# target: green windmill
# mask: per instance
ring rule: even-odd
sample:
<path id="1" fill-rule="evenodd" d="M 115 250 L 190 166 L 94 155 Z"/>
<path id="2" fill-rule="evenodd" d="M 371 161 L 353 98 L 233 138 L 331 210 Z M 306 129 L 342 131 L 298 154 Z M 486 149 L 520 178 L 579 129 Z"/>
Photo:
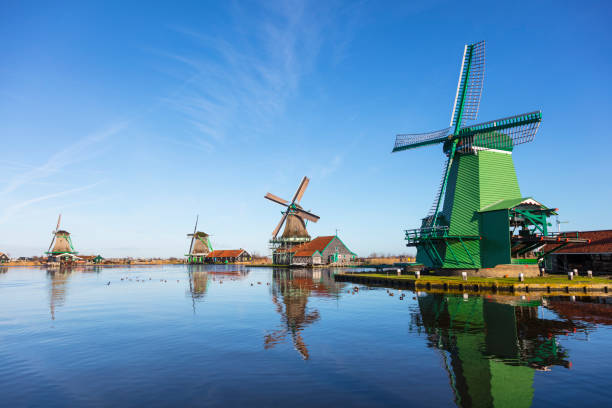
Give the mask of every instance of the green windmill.
<path id="1" fill-rule="evenodd" d="M 401 151 L 429 145 L 441 144 L 447 157 L 442 179 L 432 207 L 420 228 L 406 231 L 407 245 L 417 247 L 417 262 L 434 269 L 468 269 L 491 268 L 501 264 L 534 264 L 533 271 L 537 271 L 537 263 L 545 254 L 536 251 L 546 242 L 559 242 L 549 231 L 547 217 L 556 214 L 555 209 L 550 209 L 529 197 L 522 197 L 512 158 L 512 151 L 517 144 L 532 142 L 542 119 L 541 112 L 537 111 L 473 125 L 466 125 L 467 121 L 476 119 L 478 113 L 483 84 L 485 65 L 485 41 L 465 46 L 456 95 L 449 128 L 429 133 L 397 135 L 393 152 Z"/>

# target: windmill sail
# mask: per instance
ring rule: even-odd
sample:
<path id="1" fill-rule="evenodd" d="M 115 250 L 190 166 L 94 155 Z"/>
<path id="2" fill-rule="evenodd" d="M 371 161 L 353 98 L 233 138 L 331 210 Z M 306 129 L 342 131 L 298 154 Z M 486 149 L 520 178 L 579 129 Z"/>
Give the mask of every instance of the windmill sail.
<path id="1" fill-rule="evenodd" d="M 195 236 L 197 228 L 198 221 L 199 219 L 199 215 L 197 215 L 196 218 L 196 222 L 194 228 L 190 245 L 190 248 L 188 253 L 190 254 L 192 253 Z"/>
<path id="2" fill-rule="evenodd" d="M 275 240 L 284 223 L 286 225 L 281 238 L 309 238 L 304 219 L 317 223 L 320 217 L 314 214 L 309 211 L 305 211 L 299 204 L 304 194 L 309 183 L 309 177 L 304 177 L 295 193 L 291 202 L 290 202 L 270 193 L 268 193 L 263 197 L 288 208 L 282 212 L 283 215 L 280 221 L 271 234 Z"/>
<path id="3" fill-rule="evenodd" d="M 446 141 L 451 131 L 451 127 L 440 130 L 426 133 L 412 134 L 398 134 L 392 152 L 406 150 L 428 145 L 435 144 Z"/>
<path id="4" fill-rule="evenodd" d="M 465 46 L 463 59 L 451 119 L 450 126 L 456 129 L 460 128 L 464 120 L 475 120 L 478 114 L 484 79 L 485 63 L 485 40 L 477 43 Z"/>
<path id="5" fill-rule="evenodd" d="M 459 133 L 460 140 L 458 148 L 458 151 L 465 152 L 472 150 L 495 150 L 512 151 L 513 147 L 520 144 L 532 142 L 539 128 L 542 118 L 541 111 L 536 111 L 529 113 L 523 114 L 487 122 L 475 125 L 461 129 Z"/>
<path id="6" fill-rule="evenodd" d="M 297 203 L 299 204 L 309 182 L 309 179 L 305 176 L 302 181 L 297 191 L 296 192 L 294 197 L 292 201 L 293 203 Z"/>
<path id="7" fill-rule="evenodd" d="M 51 242 L 47 251 L 49 253 L 55 242 L 56 237 L 56 233 L 59 231 L 61 219 L 61 212 L 58 217 L 56 228 L 52 233 L 52 238 Z"/>

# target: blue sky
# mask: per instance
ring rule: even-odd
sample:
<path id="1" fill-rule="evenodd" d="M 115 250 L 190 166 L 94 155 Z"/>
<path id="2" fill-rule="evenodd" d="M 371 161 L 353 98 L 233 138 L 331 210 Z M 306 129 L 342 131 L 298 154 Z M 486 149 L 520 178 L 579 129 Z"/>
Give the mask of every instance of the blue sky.
<path id="1" fill-rule="evenodd" d="M 429 207 L 441 175 L 444 155 L 438 146 L 390 155 L 395 134 L 436 130 L 448 126 L 464 43 L 487 40 L 487 66 L 479 121 L 542 109 L 544 120 L 535 142 L 517 147 L 514 158 L 523 195 L 560 209 L 564 229 L 612 229 L 609 120 L 612 90 L 612 6 L 607 2 L 465 2 L 443 1 L 409 2 L 111 2 L 38 2 L 4 1 L 0 6 L 0 132 L 3 141 L 0 169 L 0 250 L 15 256 L 41 254 L 47 247 L 59 212 L 79 252 L 116 256 L 182 256 L 197 213 L 215 248 L 240 247 L 267 254 L 267 241 L 280 216 L 280 207 L 262 198 L 266 191 L 290 199 L 304 174 L 312 179 L 302 203 L 322 218 L 308 227 L 312 236 L 333 234 L 335 230 L 357 254 L 412 252 L 403 245 L 403 229 L 417 226 Z"/>

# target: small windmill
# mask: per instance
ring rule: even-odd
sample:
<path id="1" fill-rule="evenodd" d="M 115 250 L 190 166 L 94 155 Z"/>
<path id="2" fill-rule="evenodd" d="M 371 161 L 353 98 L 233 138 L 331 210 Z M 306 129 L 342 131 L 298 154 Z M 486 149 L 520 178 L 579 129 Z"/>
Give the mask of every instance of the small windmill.
<path id="1" fill-rule="evenodd" d="M 466 121 L 476 119 L 478 113 L 483 84 L 485 65 L 485 41 L 465 46 L 456 95 L 449 127 L 438 131 L 420 134 L 397 134 L 393 152 L 441 143 L 447 158 L 439 187 L 430 210 L 419 229 L 406 231 L 408 246 L 417 246 L 417 261 L 430 267 L 445 268 L 481 268 L 481 256 L 487 256 L 487 251 L 509 245 L 509 234 L 505 226 L 508 221 L 501 217 L 497 226 L 482 222 L 482 211 L 491 211 L 491 206 L 497 203 L 499 210 L 513 211 L 512 205 L 523 204 L 511 153 L 517 144 L 532 142 L 542 119 L 541 112 L 537 111 L 473 125 L 466 125 Z M 537 216 L 550 215 L 551 211 L 532 200 Z M 488 242 L 483 244 L 479 242 L 486 233 L 499 241 L 495 243 Z M 511 263 L 509 258 L 495 263 Z"/>
<path id="2" fill-rule="evenodd" d="M 210 240 L 210 235 L 204 232 L 197 231 L 197 227 L 199 218 L 199 215 L 197 215 L 195 224 L 193 234 L 187 234 L 187 236 L 192 238 L 191 241 L 189 251 L 187 255 L 185 255 L 189 257 L 189 261 L 199 263 L 203 262 L 205 257 L 213 250 Z"/>
<path id="3" fill-rule="evenodd" d="M 306 224 L 305 220 L 317 223 L 320 217 L 308 211 L 306 211 L 300 206 L 300 202 L 304 194 L 309 182 L 308 178 L 304 177 L 291 202 L 278 197 L 268 192 L 264 197 L 269 200 L 279 204 L 287 208 L 282 213 L 281 219 L 279 223 L 272 233 L 273 240 L 277 238 L 278 233 L 286 220 L 286 225 L 281 238 L 310 238 L 306 228 Z"/>
<path id="4" fill-rule="evenodd" d="M 48 249 L 47 254 L 55 256 L 65 254 L 74 254 L 78 253 L 75 251 L 71 240 L 70 233 L 64 230 L 60 230 L 61 215 L 60 213 L 57 222 L 56 229 L 52 233 L 52 240 Z"/>

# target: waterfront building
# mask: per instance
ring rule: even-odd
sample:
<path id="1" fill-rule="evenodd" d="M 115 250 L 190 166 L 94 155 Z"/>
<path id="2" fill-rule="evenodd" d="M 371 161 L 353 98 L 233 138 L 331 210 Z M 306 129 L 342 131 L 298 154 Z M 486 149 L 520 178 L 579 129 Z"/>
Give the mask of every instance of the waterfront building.
<path id="1" fill-rule="evenodd" d="M 252 259 L 251 255 L 244 249 L 239 249 L 235 250 L 214 250 L 205 256 L 205 262 L 210 263 L 226 263 L 247 262 Z"/>
<path id="2" fill-rule="evenodd" d="M 324 236 L 318 237 L 308 242 L 304 243 L 285 249 L 279 249 L 275 255 L 275 260 L 284 262 L 279 264 L 307 266 L 318 265 L 345 265 L 355 261 L 357 255 L 349 249 L 337 235 L 332 236 Z"/>
<path id="3" fill-rule="evenodd" d="M 578 269 L 579 273 L 586 274 L 586 271 L 590 270 L 595 274 L 612 274 L 612 230 L 596 230 L 594 231 L 582 231 L 566 232 L 560 233 L 558 242 L 545 246 L 545 251 L 549 250 L 554 252 L 547 255 L 545 264 L 547 271 L 554 273 L 566 273 L 574 269 Z M 577 238 L 589 240 L 587 244 L 575 244 L 570 241 Z"/>
<path id="4" fill-rule="evenodd" d="M 0 252 L 0 263 L 5 263 L 9 261 L 9 257 L 4 253 Z"/>
<path id="5" fill-rule="evenodd" d="M 96 255 L 79 255 L 79 258 L 87 263 L 99 264 L 103 262 L 104 258 L 100 255 Z"/>

